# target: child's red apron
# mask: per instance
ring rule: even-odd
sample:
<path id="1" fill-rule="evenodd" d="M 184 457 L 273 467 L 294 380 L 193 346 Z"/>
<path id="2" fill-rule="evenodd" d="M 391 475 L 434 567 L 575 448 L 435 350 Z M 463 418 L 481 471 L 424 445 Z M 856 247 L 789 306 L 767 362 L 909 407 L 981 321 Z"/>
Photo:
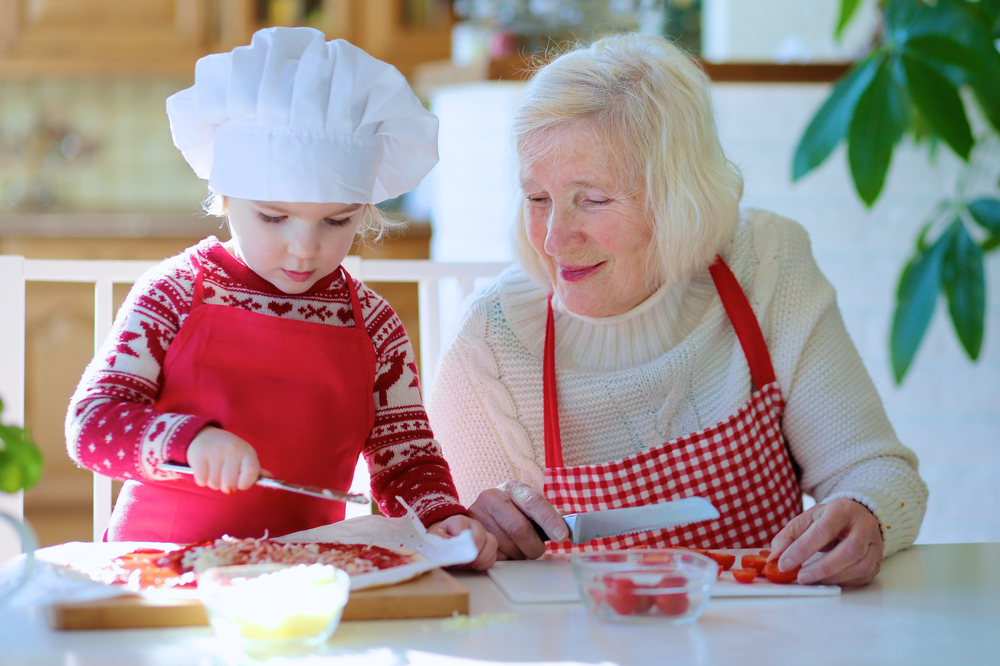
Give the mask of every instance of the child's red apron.
<path id="1" fill-rule="evenodd" d="M 736 278 L 719 256 L 709 269 L 723 304 L 747 358 L 755 388 L 748 401 L 732 416 L 710 427 L 621 460 L 601 464 L 572 467 L 563 467 L 556 386 L 553 313 L 550 296 L 544 353 L 543 372 L 546 464 L 544 494 L 560 512 L 571 513 L 643 505 L 695 496 L 707 498 L 722 515 L 717 521 L 597 540 L 579 546 L 547 545 L 550 552 L 680 546 L 703 548 L 764 548 L 781 528 L 802 510 L 802 494 L 780 427 L 784 403 L 758 321 Z"/>
<path id="2" fill-rule="evenodd" d="M 342 327 L 280 318 L 236 307 L 203 303 L 203 271 L 199 266 L 191 312 L 165 355 L 162 388 L 154 407 L 157 411 L 206 416 L 220 427 L 241 437 L 255 447 L 262 469 L 293 483 L 348 490 L 358 458 L 374 422 L 373 392 L 376 358 L 352 279 L 343 269 L 354 317 L 355 327 Z M 230 495 L 197 486 L 189 476 L 173 482 L 126 481 L 115 507 L 107 536 L 111 540 L 142 540 L 187 543 L 228 535 L 242 537 L 278 536 L 343 520 L 344 504 L 256 486 Z M 294 307 L 277 300 L 272 309 Z"/>

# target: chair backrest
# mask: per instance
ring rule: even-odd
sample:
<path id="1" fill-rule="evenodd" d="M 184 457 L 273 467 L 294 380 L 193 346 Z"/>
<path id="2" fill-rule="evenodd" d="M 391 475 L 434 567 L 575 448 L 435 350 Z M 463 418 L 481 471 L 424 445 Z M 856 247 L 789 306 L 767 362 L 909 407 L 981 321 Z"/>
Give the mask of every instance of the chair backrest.
<path id="1" fill-rule="evenodd" d="M 4 312 L 0 319 L 0 398 L 4 400 L 3 422 L 22 425 L 24 417 L 25 305 L 25 285 L 27 281 L 91 283 L 95 285 L 95 353 L 109 333 L 114 319 L 113 288 L 115 283 L 132 283 L 157 262 L 112 260 L 94 261 L 25 259 L 17 256 L 0 256 L 0 306 Z M 344 267 L 355 278 L 368 282 L 394 282 L 417 283 L 419 303 L 419 349 L 421 361 L 421 382 L 426 388 L 431 385 L 441 349 L 442 333 L 448 331 L 461 303 L 476 288 L 476 282 L 494 277 L 506 267 L 506 263 L 449 263 L 424 260 L 364 260 L 356 256 L 345 258 Z M 109 522 L 112 506 L 112 479 L 94 473 L 93 535 L 95 540 L 100 540 Z M 7 495 L 0 493 L 0 508 L 19 517 L 23 514 L 23 498 L 21 494 Z M 367 470 L 361 462 L 353 484 L 367 493 Z M 0 562 L 4 561 L 5 552 L 0 552 Z"/>

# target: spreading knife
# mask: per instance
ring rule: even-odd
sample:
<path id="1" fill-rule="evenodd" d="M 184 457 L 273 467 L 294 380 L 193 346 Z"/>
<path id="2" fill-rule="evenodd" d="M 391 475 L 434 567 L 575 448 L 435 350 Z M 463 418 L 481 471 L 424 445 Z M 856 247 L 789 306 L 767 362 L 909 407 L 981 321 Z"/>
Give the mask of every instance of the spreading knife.
<path id="1" fill-rule="evenodd" d="M 635 507 L 619 508 L 564 515 L 563 517 L 570 532 L 570 543 L 577 545 L 596 539 L 680 526 L 701 521 L 718 519 L 720 515 L 718 511 L 710 502 L 700 497 L 690 497 L 679 500 Z M 539 525 L 533 521 L 531 522 L 542 541 L 548 541 L 549 537 Z"/>
<path id="2" fill-rule="evenodd" d="M 337 490 L 297 484 L 282 480 L 261 476 L 256 480 L 256 485 L 267 488 L 278 489 L 333 501 L 367 504 L 371 501 L 364 495 Z M 159 465 L 162 470 L 193 475 L 193 470 L 188 466 L 170 462 L 164 462 Z"/>

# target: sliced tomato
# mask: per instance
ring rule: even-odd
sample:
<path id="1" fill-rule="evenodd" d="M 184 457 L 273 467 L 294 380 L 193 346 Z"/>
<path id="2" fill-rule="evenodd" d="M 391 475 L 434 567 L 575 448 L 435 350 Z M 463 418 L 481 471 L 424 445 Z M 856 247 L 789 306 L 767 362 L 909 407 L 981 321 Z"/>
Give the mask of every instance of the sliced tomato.
<path id="1" fill-rule="evenodd" d="M 771 554 L 771 550 L 769 549 L 763 549 L 759 551 L 759 555 L 766 557 L 767 557 Z"/>
<path id="2" fill-rule="evenodd" d="M 766 557 L 759 555 L 744 555 L 741 559 L 741 565 L 743 569 L 754 568 L 760 573 L 762 573 L 767 561 Z"/>
<path id="3" fill-rule="evenodd" d="M 763 572 L 767 579 L 772 583 L 785 584 L 790 583 L 796 580 L 801 567 L 797 567 L 792 570 L 787 571 L 783 571 L 778 568 L 777 561 L 771 561 L 766 563 Z"/>
<path id="4" fill-rule="evenodd" d="M 736 558 L 734 554 L 715 551 L 707 551 L 705 554 L 715 560 L 719 566 L 723 571 L 729 570 L 735 562 Z"/>
<path id="5" fill-rule="evenodd" d="M 755 578 L 757 577 L 758 573 L 757 569 L 753 568 L 746 568 L 740 569 L 733 570 L 733 577 L 737 582 L 745 584 L 752 583 Z"/>

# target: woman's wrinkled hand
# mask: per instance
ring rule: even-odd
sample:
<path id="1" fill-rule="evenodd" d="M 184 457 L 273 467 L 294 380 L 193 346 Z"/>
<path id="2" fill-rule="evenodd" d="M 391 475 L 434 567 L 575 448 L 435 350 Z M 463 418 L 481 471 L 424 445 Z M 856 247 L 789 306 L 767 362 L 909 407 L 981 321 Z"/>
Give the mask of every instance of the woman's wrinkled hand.
<path id="1" fill-rule="evenodd" d="M 563 518 L 541 493 L 522 482 L 506 481 L 497 487 L 483 491 L 469 509 L 473 517 L 480 521 L 485 529 L 496 537 L 498 545 L 497 560 L 518 559 L 536 559 L 545 553 L 545 544 L 535 531 L 532 520 L 543 528 L 552 541 L 561 542 L 569 538 L 569 530 Z"/>
<path id="2" fill-rule="evenodd" d="M 456 515 L 438 522 L 428 528 L 428 532 L 436 534 L 445 538 L 450 538 L 458 535 L 467 530 L 471 531 L 474 544 L 478 551 L 477 559 L 465 566 L 477 571 L 483 571 L 491 567 L 497 559 L 497 541 L 493 534 L 489 533 L 479 521 L 463 515 Z"/>
<path id="3" fill-rule="evenodd" d="M 872 581 L 879 572 L 883 556 L 883 543 L 879 522 L 865 506 L 851 499 L 838 498 L 825 503 L 815 505 L 790 521 L 772 540 L 769 560 L 777 560 L 779 569 L 787 571 L 799 566 L 816 553 L 823 552 L 823 556 L 803 567 L 798 576 L 798 582 L 804 584 L 864 585 Z"/>
<path id="4" fill-rule="evenodd" d="M 255 449 L 248 443 L 236 435 L 215 427 L 209 426 L 202 429 L 190 443 L 187 453 L 187 464 L 192 468 L 197 485 L 230 494 L 237 490 L 245 490 L 252 487 L 262 473 Z"/>

